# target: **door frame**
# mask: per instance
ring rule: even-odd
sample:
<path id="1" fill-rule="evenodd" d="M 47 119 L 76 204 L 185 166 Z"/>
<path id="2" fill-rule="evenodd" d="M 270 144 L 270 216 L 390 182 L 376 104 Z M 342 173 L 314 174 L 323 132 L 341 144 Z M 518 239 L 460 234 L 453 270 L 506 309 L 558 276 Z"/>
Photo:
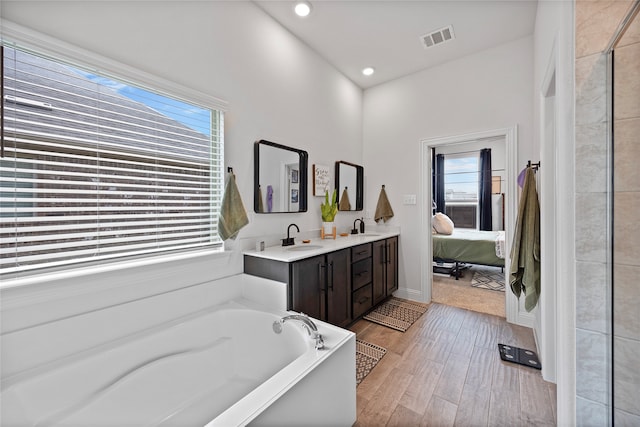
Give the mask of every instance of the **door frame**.
<path id="1" fill-rule="evenodd" d="M 421 289 L 423 301 L 430 302 L 432 295 L 432 263 L 429 261 L 433 259 L 431 239 L 432 213 L 432 172 L 431 149 L 439 146 L 472 142 L 480 139 L 504 137 L 505 141 L 505 164 L 506 190 L 505 217 L 506 253 L 510 253 L 512 237 L 514 232 L 517 207 L 517 189 L 516 185 L 518 169 L 517 164 L 517 144 L 518 128 L 515 124 L 513 127 L 495 129 L 459 135 L 455 135 L 422 139 L 420 143 L 421 154 L 420 158 L 421 166 L 420 190 L 422 195 L 420 208 L 421 228 Z M 506 321 L 528 327 L 533 327 L 533 315 L 525 311 L 513 293 L 509 292 L 508 285 L 505 291 L 505 305 Z M 505 260 L 505 277 L 510 269 L 510 260 L 508 256 Z"/>
<path id="2" fill-rule="evenodd" d="M 539 125 L 541 166 L 539 172 L 540 229 L 545 231 L 541 236 L 541 289 L 539 303 L 536 308 L 536 314 L 537 318 L 533 329 L 537 348 L 542 366 L 542 375 L 544 380 L 556 383 L 557 355 L 557 310 L 558 292 L 557 288 L 559 281 L 557 264 L 558 250 L 558 238 L 559 232 L 557 219 L 560 215 L 558 203 L 560 199 L 558 180 L 559 173 L 557 160 L 559 156 L 557 144 L 558 122 L 557 87 L 556 83 L 557 73 L 557 63 L 556 42 L 554 38 L 548 65 L 540 87 L 539 95 L 540 120 Z"/>

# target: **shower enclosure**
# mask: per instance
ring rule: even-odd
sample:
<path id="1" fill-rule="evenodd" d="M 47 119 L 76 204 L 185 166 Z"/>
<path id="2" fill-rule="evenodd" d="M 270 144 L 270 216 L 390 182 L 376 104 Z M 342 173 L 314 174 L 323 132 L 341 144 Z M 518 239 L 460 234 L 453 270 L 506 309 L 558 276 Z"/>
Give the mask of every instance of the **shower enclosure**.
<path id="1" fill-rule="evenodd" d="M 575 355 L 576 425 L 611 426 L 640 425 L 640 370 L 636 367 L 640 350 L 640 307 L 640 227 L 638 223 L 640 203 L 640 22 L 637 16 L 640 0 L 603 0 L 599 1 L 577 0 L 575 6 L 575 250 L 576 263 L 575 324 Z"/>
<path id="2" fill-rule="evenodd" d="M 637 395 L 640 388 L 640 371 L 637 364 L 640 351 L 640 286 L 638 280 L 640 276 L 640 228 L 638 222 L 640 215 L 640 21 L 638 17 L 639 5 L 636 1 L 635 5 L 622 21 L 619 31 L 612 40 L 608 58 L 609 128 L 611 132 L 610 156 L 611 160 L 611 180 L 609 201 L 612 223 L 611 256 L 610 265 L 612 313 L 611 343 L 612 381 L 611 415 L 614 425 L 640 425 L 640 401 Z"/>

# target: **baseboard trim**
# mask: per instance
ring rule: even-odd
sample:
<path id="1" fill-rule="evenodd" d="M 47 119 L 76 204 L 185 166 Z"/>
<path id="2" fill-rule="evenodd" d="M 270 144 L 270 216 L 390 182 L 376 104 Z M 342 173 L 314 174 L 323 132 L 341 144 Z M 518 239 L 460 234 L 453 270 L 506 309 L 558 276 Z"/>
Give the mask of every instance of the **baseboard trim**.
<path id="1" fill-rule="evenodd" d="M 427 302 L 424 297 L 423 293 L 419 290 L 412 289 L 406 288 L 400 288 L 392 294 L 398 298 L 406 299 L 419 302 Z"/>

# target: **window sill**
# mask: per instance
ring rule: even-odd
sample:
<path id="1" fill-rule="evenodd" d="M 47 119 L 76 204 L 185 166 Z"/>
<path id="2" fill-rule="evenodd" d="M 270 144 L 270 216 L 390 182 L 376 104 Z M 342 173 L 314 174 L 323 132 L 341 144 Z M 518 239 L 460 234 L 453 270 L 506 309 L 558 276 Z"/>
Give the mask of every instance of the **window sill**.
<path id="1" fill-rule="evenodd" d="M 142 267 L 166 265 L 168 263 L 193 260 L 200 258 L 208 257 L 212 260 L 221 260 L 226 259 L 230 256 L 230 252 L 226 252 L 220 249 L 200 249 L 202 250 L 140 258 L 133 260 L 114 262 L 83 267 L 74 268 L 37 274 L 33 274 L 15 278 L 3 279 L 0 285 L 0 290 L 40 285 L 53 282 L 82 278 L 86 278 L 100 274 L 115 272 L 121 273 L 125 270 L 131 270 Z"/>

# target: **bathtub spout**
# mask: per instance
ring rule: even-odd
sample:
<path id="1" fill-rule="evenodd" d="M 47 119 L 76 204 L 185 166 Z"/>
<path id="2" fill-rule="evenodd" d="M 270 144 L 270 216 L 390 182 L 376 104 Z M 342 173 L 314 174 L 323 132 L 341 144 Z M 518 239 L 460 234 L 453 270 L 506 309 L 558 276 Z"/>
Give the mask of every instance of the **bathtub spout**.
<path id="1" fill-rule="evenodd" d="M 313 321 L 306 315 L 302 313 L 300 314 L 295 314 L 286 316 L 279 320 L 273 322 L 273 328 L 274 332 L 278 333 L 282 333 L 283 324 L 288 321 L 292 320 L 300 322 L 309 335 L 315 342 L 315 349 L 324 349 L 324 341 L 322 335 L 318 331 L 317 327 Z"/>

